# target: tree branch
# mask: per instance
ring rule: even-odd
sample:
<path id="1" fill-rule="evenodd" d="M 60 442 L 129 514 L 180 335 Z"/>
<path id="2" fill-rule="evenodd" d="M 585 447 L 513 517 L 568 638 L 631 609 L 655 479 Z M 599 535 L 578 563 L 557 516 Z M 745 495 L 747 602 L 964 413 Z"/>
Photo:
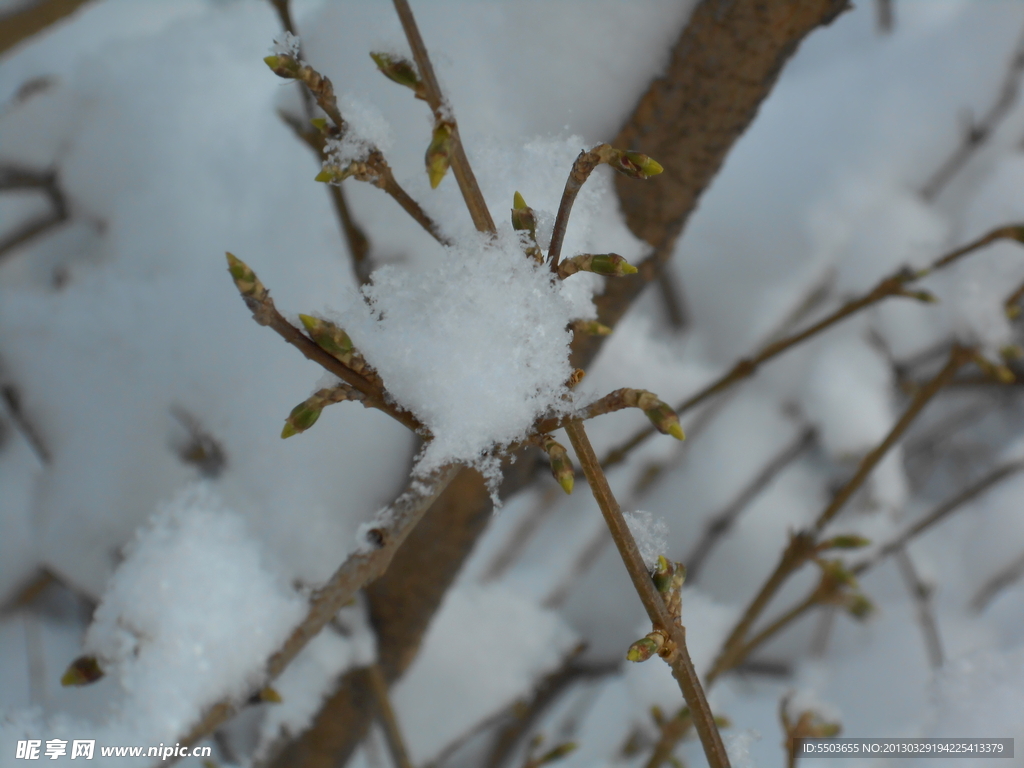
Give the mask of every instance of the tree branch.
<path id="1" fill-rule="evenodd" d="M 589 484 L 632 582 L 654 626 L 667 634 L 674 646 L 666 661 L 670 665 L 693 717 L 694 723 L 711 768 L 719 768 L 729 765 L 729 760 L 709 706 L 686 647 L 685 630 L 679 625 L 656 589 L 626 522 L 610 488 L 581 422 L 575 420 L 565 427 Z"/>
<path id="2" fill-rule="evenodd" d="M 452 131 L 451 167 L 476 229 L 482 232 L 495 233 L 496 229 L 465 152 L 451 106 L 446 102 L 438 82 L 411 9 L 407 0 L 393 0 L 394 4 L 424 85 L 426 99 L 435 116 L 435 121 L 449 123 Z"/>

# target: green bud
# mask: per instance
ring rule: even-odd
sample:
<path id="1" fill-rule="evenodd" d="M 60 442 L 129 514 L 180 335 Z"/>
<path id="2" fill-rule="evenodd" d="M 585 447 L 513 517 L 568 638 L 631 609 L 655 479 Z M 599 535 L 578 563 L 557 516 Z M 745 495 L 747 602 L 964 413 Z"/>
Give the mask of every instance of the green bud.
<path id="1" fill-rule="evenodd" d="M 1005 308 L 1005 313 L 1008 319 L 1013 320 L 1020 316 L 1022 312 L 1021 307 L 1017 304 L 1008 304 Z"/>
<path id="2" fill-rule="evenodd" d="M 818 548 L 821 552 L 828 549 L 841 549 L 846 550 L 863 548 L 871 544 L 870 539 L 855 535 L 839 535 L 828 540 L 819 545 Z"/>
<path id="3" fill-rule="evenodd" d="M 549 457 L 552 475 L 567 494 L 571 494 L 574 486 L 574 467 L 568 455 L 566 448 L 546 434 L 543 440 L 543 448 L 547 453 Z"/>
<path id="4" fill-rule="evenodd" d="M 66 687 L 87 685 L 97 681 L 103 677 L 104 673 L 100 667 L 96 658 L 92 656 L 81 656 L 71 663 L 61 678 L 61 685 Z"/>
<path id="5" fill-rule="evenodd" d="M 436 190 L 450 167 L 450 160 L 453 142 L 453 131 L 450 123 L 440 122 L 434 128 L 431 142 L 425 154 L 425 163 L 431 188 Z"/>
<path id="6" fill-rule="evenodd" d="M 875 610 L 874 604 L 865 596 L 859 593 L 856 593 L 849 596 L 844 607 L 852 617 L 860 621 L 866 620 Z"/>
<path id="7" fill-rule="evenodd" d="M 297 60 L 287 55 L 281 54 L 264 57 L 264 61 L 271 70 L 280 77 L 288 79 L 295 79 L 299 77 L 301 66 Z"/>
<path id="8" fill-rule="evenodd" d="M 676 412 L 666 403 L 657 398 L 651 393 L 645 393 L 653 398 L 653 403 L 648 399 L 647 403 L 641 402 L 640 406 L 658 432 L 672 436 L 681 441 L 686 438 Z"/>
<path id="9" fill-rule="evenodd" d="M 574 331 L 587 335 L 598 336 L 609 336 L 612 332 L 611 328 L 597 321 L 592 321 L 576 320 L 572 326 Z"/>
<path id="10" fill-rule="evenodd" d="M 243 296 L 258 299 L 266 298 L 268 292 L 252 270 L 246 264 L 231 253 L 225 252 L 229 266 L 229 271 L 239 291 Z"/>
<path id="11" fill-rule="evenodd" d="M 278 704 L 283 702 L 283 698 L 281 696 L 273 687 L 267 686 L 257 694 L 259 701 L 266 703 L 273 703 Z"/>
<path id="12" fill-rule="evenodd" d="M 607 254 L 584 254 L 572 257 L 561 262 L 559 266 L 560 275 L 564 278 L 581 271 L 591 272 L 607 276 L 624 276 L 637 273 L 638 270 L 618 254 L 611 253 Z"/>
<path id="13" fill-rule="evenodd" d="M 381 72 L 392 81 L 409 88 L 413 90 L 417 98 L 425 100 L 425 85 L 421 80 L 413 63 L 403 58 L 397 58 L 382 52 L 371 52 L 370 56 Z"/>
<path id="14" fill-rule="evenodd" d="M 627 652 L 626 659 L 632 662 L 639 663 L 647 660 L 661 651 L 665 643 L 665 636 L 660 632 L 655 631 L 650 633 L 643 638 L 631 644 Z"/>
<path id="15" fill-rule="evenodd" d="M 314 342 L 337 359 L 348 364 L 353 351 L 352 341 L 345 331 L 329 321 L 300 313 L 299 318 L 305 328 Z"/>
<path id="16" fill-rule="evenodd" d="M 574 751 L 577 747 L 576 743 L 572 742 L 566 742 L 555 747 L 540 757 L 537 761 L 536 765 L 542 765 L 560 760 Z"/>
<path id="17" fill-rule="evenodd" d="M 320 117 L 311 119 L 311 123 L 318 131 L 323 132 L 326 128 L 327 122 L 326 118 L 321 118 Z"/>
<path id="18" fill-rule="evenodd" d="M 685 580 L 686 570 L 682 563 L 672 562 L 663 556 L 659 556 L 655 568 L 652 579 L 658 592 L 664 596 L 679 592 Z"/>
<path id="19" fill-rule="evenodd" d="M 615 170 L 631 178 L 643 180 L 662 173 L 664 169 L 661 165 L 647 155 L 638 152 L 626 151 L 613 148 L 609 148 L 603 154 L 603 160 Z"/>
<path id="20" fill-rule="evenodd" d="M 322 411 L 322 407 L 311 407 L 306 400 L 292 409 L 290 414 L 286 421 L 281 433 L 281 438 L 286 439 L 294 435 L 305 431 L 314 425 L 318 419 Z"/>
<path id="21" fill-rule="evenodd" d="M 343 168 L 340 166 L 327 163 L 323 165 L 321 170 L 314 179 L 314 181 L 325 183 L 339 183 L 356 173 L 358 169 L 362 164 L 356 161 Z"/>
<path id="22" fill-rule="evenodd" d="M 515 192 L 513 207 L 511 213 L 511 219 L 513 227 L 516 231 L 527 231 L 534 235 L 536 231 L 536 218 L 533 210 L 526 205 L 525 201 L 519 192 Z"/>
<path id="23" fill-rule="evenodd" d="M 617 254 L 610 253 L 608 254 L 598 254 L 594 255 L 591 263 L 591 271 L 598 274 L 609 276 L 624 276 L 637 273 L 637 268 L 631 265 L 622 257 Z"/>

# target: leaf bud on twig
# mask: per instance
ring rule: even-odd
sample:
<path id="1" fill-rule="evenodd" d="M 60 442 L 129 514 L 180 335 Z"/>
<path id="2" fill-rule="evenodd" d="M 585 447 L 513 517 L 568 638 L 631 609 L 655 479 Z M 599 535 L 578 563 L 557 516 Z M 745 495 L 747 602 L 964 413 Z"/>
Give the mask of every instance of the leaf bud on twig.
<path id="1" fill-rule="evenodd" d="M 377 66 L 380 72 L 394 82 L 409 88 L 414 91 L 416 98 L 426 101 L 426 88 L 419 76 L 414 64 L 406 59 L 399 57 L 395 57 L 385 52 L 371 52 L 370 56 Z"/>
<path id="2" fill-rule="evenodd" d="M 612 332 L 611 328 L 595 320 L 578 320 L 573 322 L 572 327 L 573 331 L 587 335 L 600 336 L 609 336 Z"/>
<path id="3" fill-rule="evenodd" d="M 566 493 L 571 495 L 574 485 L 574 467 L 568 455 L 566 448 L 556 441 L 549 435 L 542 435 L 542 447 L 549 457 L 552 475 Z"/>
<path id="4" fill-rule="evenodd" d="M 624 276 L 637 273 L 637 268 L 628 263 L 622 256 L 614 253 L 606 254 L 582 254 L 563 261 L 559 264 L 559 276 L 564 278 L 581 271 L 591 272 L 605 276 Z"/>
<path id="5" fill-rule="evenodd" d="M 229 271 L 239 291 L 243 297 L 250 297 L 257 300 L 264 300 L 269 293 L 250 267 L 231 253 L 227 251 L 226 255 L 229 266 Z"/>
<path id="6" fill-rule="evenodd" d="M 666 640 L 665 634 L 659 630 L 654 630 L 643 638 L 632 643 L 629 648 L 626 655 L 626 659 L 632 662 L 639 663 L 647 660 L 653 656 L 659 654 L 665 646 Z"/>
<path id="7" fill-rule="evenodd" d="M 647 416 L 656 430 L 664 434 L 670 435 L 679 440 L 684 440 L 685 436 L 677 415 L 671 407 L 649 391 L 634 389 L 623 390 L 623 399 L 627 406 L 640 408 Z"/>
<path id="8" fill-rule="evenodd" d="M 431 140 L 425 155 L 425 163 L 431 188 L 436 190 L 449 169 L 453 145 L 453 130 L 450 123 L 440 121 L 435 126 Z"/>
<path id="9" fill-rule="evenodd" d="M 351 400 L 362 400 L 366 396 L 346 384 L 339 384 L 333 387 L 321 389 L 295 407 L 287 418 L 280 436 L 284 439 L 308 430 L 318 419 L 323 409 L 330 404 Z"/>
<path id="10" fill-rule="evenodd" d="M 286 54 L 278 54 L 265 57 L 264 61 L 274 74 L 286 79 L 296 79 L 300 77 L 301 73 L 301 63 L 293 57 Z"/>
<path id="11" fill-rule="evenodd" d="M 602 152 L 602 160 L 617 171 L 631 178 L 643 180 L 662 173 L 664 169 L 659 163 L 645 154 L 608 147 L 608 149 Z"/>
<path id="12" fill-rule="evenodd" d="M 92 656 L 81 656 L 74 660 L 69 666 L 61 678 L 61 685 L 66 687 L 87 685 L 97 681 L 103 677 L 104 673 L 100 667 L 96 658 Z"/>

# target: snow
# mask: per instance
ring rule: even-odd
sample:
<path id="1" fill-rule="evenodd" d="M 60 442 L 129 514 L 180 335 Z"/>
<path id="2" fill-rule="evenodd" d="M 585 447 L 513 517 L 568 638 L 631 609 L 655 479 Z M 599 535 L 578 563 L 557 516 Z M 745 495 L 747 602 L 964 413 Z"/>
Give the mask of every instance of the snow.
<path id="1" fill-rule="evenodd" d="M 659 556 L 664 556 L 668 549 L 667 543 L 668 533 L 667 523 L 662 518 L 655 518 L 651 512 L 639 510 L 633 512 L 625 512 L 624 517 L 639 550 L 641 557 L 648 569 L 653 569 Z"/>
<path id="2" fill-rule="evenodd" d="M 480 237 L 469 247 L 454 247 L 443 261 L 415 270 L 385 266 L 375 272 L 372 284 L 362 290 L 369 303 L 355 301 L 340 317 L 343 325 L 397 402 L 411 410 L 433 435 L 418 458 L 417 472 L 425 474 L 449 462 L 458 461 L 479 466 L 493 485 L 499 479 L 495 451 L 525 437 L 538 416 L 568 412 L 571 407 L 565 384 L 570 375 L 567 325 L 578 316 L 573 302 L 563 294 L 562 285 L 545 266 L 525 257 L 517 238 L 508 229 L 493 244 Z"/>
<path id="3" fill-rule="evenodd" d="M 304 603 L 266 563 L 259 544 L 246 531 L 242 515 L 224 508 L 208 488 L 197 486 L 186 490 L 162 508 L 126 548 L 125 558 L 108 586 L 84 640 L 84 651 L 97 657 L 104 672 L 116 678 L 126 695 L 120 716 L 149 741 L 170 741 L 193 725 L 196 714 L 225 696 L 239 701 L 261 686 L 265 659 L 276 650 L 305 614 Z"/>

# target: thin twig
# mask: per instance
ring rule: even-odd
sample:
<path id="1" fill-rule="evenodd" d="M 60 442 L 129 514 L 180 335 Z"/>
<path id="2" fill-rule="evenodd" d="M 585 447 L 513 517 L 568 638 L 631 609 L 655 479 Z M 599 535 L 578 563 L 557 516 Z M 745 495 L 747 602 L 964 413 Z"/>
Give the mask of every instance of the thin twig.
<path id="1" fill-rule="evenodd" d="M 726 535 L 742 511 L 791 463 L 813 444 L 815 437 L 814 429 L 809 427 L 801 431 L 793 442 L 783 448 L 746 487 L 741 490 L 734 500 L 707 521 L 703 536 L 694 546 L 684 562 L 687 568 L 687 582 L 693 585 L 698 579 L 705 560 L 714 546 Z"/>
<path id="2" fill-rule="evenodd" d="M 940 389 L 951 380 L 957 370 L 971 359 L 974 351 L 955 346 L 946 365 L 934 378 L 921 388 L 896 424 L 879 444 L 862 459 L 857 471 L 820 514 L 811 529 L 794 535 L 774 570 L 734 627 L 707 677 L 709 684 L 739 661 L 753 647 L 744 641 L 751 627 L 790 575 L 804 565 L 813 554 L 817 537 L 853 496 L 881 460 Z"/>
<path id="3" fill-rule="evenodd" d="M 912 540 L 943 520 L 999 483 L 1024 470 L 1024 461 L 1014 461 L 1003 464 L 937 507 L 876 551 L 850 568 L 851 573 L 858 576 L 873 567 L 883 559 L 903 548 Z"/>
<path id="4" fill-rule="evenodd" d="M 872 290 L 860 297 L 850 301 L 828 316 L 805 330 L 769 344 L 751 356 L 740 360 L 725 374 L 679 404 L 675 410 L 680 415 L 710 398 L 728 389 L 736 383 L 754 375 L 760 365 L 824 331 L 848 317 L 889 297 L 911 295 L 906 286 L 931 273 L 945 268 L 971 253 L 999 239 L 1022 240 L 1022 227 L 1006 226 L 998 228 L 934 261 L 929 268 L 915 272 L 904 268 L 882 279 Z M 645 428 L 607 453 L 602 463 L 605 468 L 621 463 L 630 452 L 654 434 L 656 430 Z"/>
<path id="5" fill-rule="evenodd" d="M 972 611 L 980 613 L 989 605 L 999 592 L 1017 582 L 1024 574 L 1024 554 L 1022 554 L 995 574 L 976 592 L 969 605 Z"/>
<path id="6" fill-rule="evenodd" d="M 73 13 L 88 0 L 40 0 L 9 13 L 0 16 L 0 54 Z"/>
<path id="7" fill-rule="evenodd" d="M 1024 34 L 1023 32 L 1015 46 L 996 100 L 980 121 L 971 123 L 964 132 L 959 145 L 949 157 L 920 189 L 920 194 L 925 201 L 934 200 L 956 174 L 979 148 L 988 140 L 1008 114 L 1016 102 L 1022 76 L 1024 76 Z"/>
<path id="8" fill-rule="evenodd" d="M 402 495 L 377 517 L 382 523 L 368 531 L 367 537 L 370 547 L 358 549 L 348 557 L 323 586 L 314 593 L 306 616 L 276 653 L 269 658 L 261 688 L 280 675 L 297 655 L 367 583 L 379 577 L 387 568 L 396 551 L 436 498 L 454 478 L 461 467 L 450 464 L 427 479 L 416 477 Z M 193 728 L 179 740 L 183 744 L 192 745 L 213 732 L 236 712 L 238 705 L 234 700 L 224 700 L 210 708 Z"/>
<path id="9" fill-rule="evenodd" d="M 26 440 L 32 450 L 43 465 L 48 465 L 52 463 L 52 454 L 43 439 L 39 431 L 23 412 L 20 393 L 14 385 L 5 383 L 0 388 L 0 394 L 6 407 L 9 417 Z"/>
<path id="10" fill-rule="evenodd" d="M 407 0 L 393 0 L 394 5 L 412 52 L 422 80 L 425 86 L 425 97 L 437 121 L 442 121 L 451 126 L 452 135 L 451 167 L 476 229 L 481 232 L 496 233 L 495 226 L 465 152 L 451 106 L 447 103 L 441 90 L 411 9 Z"/>
<path id="11" fill-rule="evenodd" d="M 602 162 L 597 150 L 608 145 L 600 145 L 591 150 L 582 150 L 574 162 L 566 182 L 553 227 L 548 254 L 548 261 L 552 272 L 558 275 L 559 260 L 570 213 L 578 193 L 595 168 Z"/>
<path id="12" fill-rule="evenodd" d="M 918 620 L 924 639 L 930 666 L 936 669 L 942 666 L 944 657 L 937 622 L 931 604 L 932 588 L 922 580 L 908 552 L 906 547 L 901 547 L 896 554 L 897 562 L 907 588 L 915 605 Z"/>
<path id="13" fill-rule="evenodd" d="M 271 296 L 257 279 L 259 290 L 242 296 L 257 323 L 269 327 L 294 346 L 306 357 L 340 378 L 365 396 L 364 405 L 380 410 L 410 429 L 423 435 L 424 427 L 414 415 L 391 402 L 380 383 L 349 367 L 322 348 L 289 322 L 277 309 Z"/>
<path id="14" fill-rule="evenodd" d="M 379 664 L 375 663 L 368 667 L 369 677 L 376 701 L 378 717 L 393 761 L 394 768 L 413 768 L 397 718 L 391 703 L 386 680 Z"/>
<path id="15" fill-rule="evenodd" d="M 729 760 L 699 679 L 687 651 L 684 628 L 676 622 L 661 596 L 657 591 L 600 465 L 581 422 L 573 421 L 565 428 L 596 500 L 633 584 L 653 624 L 668 635 L 669 640 L 674 647 L 666 658 L 679 685 L 685 700 L 693 715 L 694 723 L 711 768 L 719 768 L 729 765 Z"/>
<path id="16" fill-rule="evenodd" d="M 889 556 L 901 552 L 911 540 L 942 520 L 999 482 L 1024 469 L 1024 461 L 1004 465 L 940 505 L 905 532 L 877 550 L 874 554 L 847 569 L 850 574 L 859 576 Z M 741 661 L 755 649 L 812 608 L 824 604 L 830 612 L 834 613 L 833 606 L 823 603 L 817 586 L 806 598 L 774 621 L 764 630 L 744 645 L 736 657 Z"/>

